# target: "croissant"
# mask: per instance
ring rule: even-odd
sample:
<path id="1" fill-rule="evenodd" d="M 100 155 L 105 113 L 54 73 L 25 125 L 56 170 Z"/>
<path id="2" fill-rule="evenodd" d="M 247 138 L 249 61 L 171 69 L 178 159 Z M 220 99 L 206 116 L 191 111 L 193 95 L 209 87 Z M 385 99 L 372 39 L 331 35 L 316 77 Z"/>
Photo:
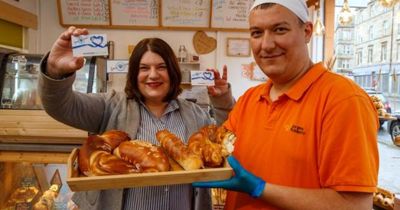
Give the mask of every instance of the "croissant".
<path id="1" fill-rule="evenodd" d="M 201 158 L 197 155 L 189 150 L 179 137 L 176 136 L 172 133 L 167 130 L 161 130 L 156 133 L 156 137 L 157 139 L 170 157 L 171 157 L 180 165 L 186 170 L 190 170 L 199 169 L 203 167 L 203 162 Z"/>
<path id="2" fill-rule="evenodd" d="M 138 168 L 144 172 L 155 172 L 168 171 L 170 170 L 170 166 L 168 157 L 163 151 L 160 147 L 155 146 L 150 143 L 138 140 L 131 141 L 126 141 L 121 143 L 114 151 L 114 155 L 134 165 Z"/>

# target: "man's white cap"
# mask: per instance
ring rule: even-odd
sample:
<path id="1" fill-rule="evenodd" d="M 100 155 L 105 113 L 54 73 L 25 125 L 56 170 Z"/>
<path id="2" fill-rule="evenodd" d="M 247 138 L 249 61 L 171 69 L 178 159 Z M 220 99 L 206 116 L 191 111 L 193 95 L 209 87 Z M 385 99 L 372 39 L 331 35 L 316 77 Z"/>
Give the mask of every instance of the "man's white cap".
<path id="1" fill-rule="evenodd" d="M 285 7 L 291 11 L 297 16 L 304 22 L 307 22 L 308 20 L 308 15 L 309 15 L 307 6 L 305 2 L 305 0 L 255 0 L 255 1 L 250 10 L 250 11 L 254 9 L 256 7 L 262 4 L 267 3 L 275 3 L 281 5 Z"/>

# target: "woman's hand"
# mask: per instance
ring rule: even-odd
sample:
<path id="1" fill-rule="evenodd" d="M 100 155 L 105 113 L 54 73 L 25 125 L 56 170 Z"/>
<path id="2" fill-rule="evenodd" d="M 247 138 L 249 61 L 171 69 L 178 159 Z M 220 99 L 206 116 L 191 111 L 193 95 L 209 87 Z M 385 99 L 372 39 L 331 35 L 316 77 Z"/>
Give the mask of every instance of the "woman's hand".
<path id="1" fill-rule="evenodd" d="M 211 96 L 220 96 L 228 92 L 229 90 L 229 88 L 227 80 L 227 66 L 225 65 L 224 64 L 223 69 L 222 78 L 218 70 L 214 69 L 207 69 L 208 71 L 212 71 L 214 74 L 215 81 L 215 85 L 213 86 L 208 86 L 208 94 Z"/>
<path id="2" fill-rule="evenodd" d="M 47 61 L 46 74 L 52 78 L 58 79 L 67 74 L 73 73 L 81 68 L 84 64 L 84 57 L 73 57 L 72 51 L 71 36 L 76 36 L 85 35 L 89 34 L 87 29 L 81 29 L 71 26 L 59 36 L 53 45 L 51 50 Z"/>

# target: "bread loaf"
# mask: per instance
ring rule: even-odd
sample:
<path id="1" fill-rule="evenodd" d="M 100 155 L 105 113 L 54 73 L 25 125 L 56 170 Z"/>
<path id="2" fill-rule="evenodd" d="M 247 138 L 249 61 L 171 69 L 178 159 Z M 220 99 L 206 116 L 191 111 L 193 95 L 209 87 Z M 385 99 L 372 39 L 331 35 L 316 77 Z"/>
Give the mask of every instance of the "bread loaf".
<path id="1" fill-rule="evenodd" d="M 89 135 L 85 142 L 83 144 L 79 151 L 78 158 L 79 169 L 81 173 L 87 176 L 91 176 L 90 169 L 90 165 L 89 163 L 91 154 L 95 151 L 99 150 L 104 151 L 111 153 L 121 142 L 129 140 L 129 136 L 126 132 L 115 130 L 105 131 L 102 135 Z"/>
<path id="2" fill-rule="evenodd" d="M 162 147 L 167 153 L 170 157 L 171 157 L 180 165 L 186 170 L 190 170 L 199 169 L 203 167 L 203 163 L 202 158 L 190 151 L 180 138 L 176 136 L 172 133 L 167 130 L 161 130 L 156 133 L 156 137 L 157 139 L 160 143 Z"/>
<path id="3" fill-rule="evenodd" d="M 137 173 L 141 172 L 141 169 L 135 165 L 133 165 L 105 151 L 100 150 L 96 150 L 91 154 L 90 159 L 90 175 L 94 175 L 97 176 L 101 175 L 120 174 Z"/>
<path id="4" fill-rule="evenodd" d="M 114 155 L 134 165 L 142 171 L 145 172 L 155 172 L 168 171 L 170 170 L 170 166 L 169 162 L 168 157 L 161 148 L 144 141 L 136 140 L 126 141 L 121 143 L 114 151 Z"/>

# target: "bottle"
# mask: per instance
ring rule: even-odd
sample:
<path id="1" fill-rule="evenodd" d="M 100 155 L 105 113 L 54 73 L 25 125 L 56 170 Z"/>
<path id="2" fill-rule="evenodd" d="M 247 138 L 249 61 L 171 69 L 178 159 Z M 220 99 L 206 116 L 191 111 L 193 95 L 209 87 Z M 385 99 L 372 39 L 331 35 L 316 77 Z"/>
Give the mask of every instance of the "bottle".
<path id="1" fill-rule="evenodd" d="M 108 54 L 107 59 L 112 60 L 114 59 L 114 41 L 108 41 L 107 46 L 108 44 Z"/>
<path id="2" fill-rule="evenodd" d="M 180 45 L 178 53 L 178 62 L 186 62 L 187 58 L 187 51 L 184 45 Z"/>

